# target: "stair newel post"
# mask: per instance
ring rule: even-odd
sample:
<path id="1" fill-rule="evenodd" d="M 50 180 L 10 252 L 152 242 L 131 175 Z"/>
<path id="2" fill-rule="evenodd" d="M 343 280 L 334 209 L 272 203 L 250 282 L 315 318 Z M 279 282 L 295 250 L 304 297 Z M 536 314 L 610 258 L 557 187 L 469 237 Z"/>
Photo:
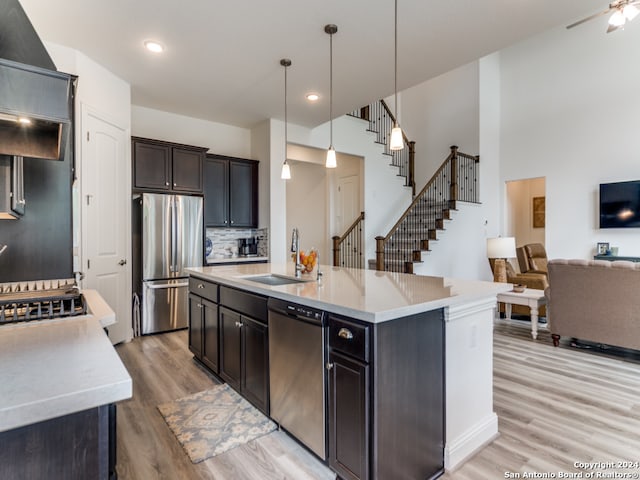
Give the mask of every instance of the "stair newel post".
<path id="1" fill-rule="evenodd" d="M 458 155 L 457 156 L 458 146 L 450 146 L 451 150 L 450 177 L 450 200 L 453 204 L 458 198 L 458 177 L 457 173 L 458 169 L 457 167 Z"/>
<path id="2" fill-rule="evenodd" d="M 384 251 L 385 237 L 379 236 L 375 237 L 376 243 L 376 270 L 381 271 L 385 271 L 385 255 Z"/>
<path id="3" fill-rule="evenodd" d="M 340 266 L 340 237 L 338 236 L 334 236 L 332 237 L 333 247 L 333 266 Z"/>
<path id="4" fill-rule="evenodd" d="M 412 189 L 412 198 L 415 198 L 415 191 L 416 187 L 415 182 L 415 141 L 408 141 L 409 153 L 409 183 Z"/>

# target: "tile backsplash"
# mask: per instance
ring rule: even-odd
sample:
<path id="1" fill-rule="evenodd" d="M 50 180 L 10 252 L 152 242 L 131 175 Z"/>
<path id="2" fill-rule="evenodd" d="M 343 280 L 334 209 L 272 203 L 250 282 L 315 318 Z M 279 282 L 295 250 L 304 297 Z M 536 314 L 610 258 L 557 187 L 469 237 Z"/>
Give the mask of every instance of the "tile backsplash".
<path id="1" fill-rule="evenodd" d="M 250 229 L 212 228 L 206 228 L 206 235 L 207 239 L 211 244 L 211 249 L 206 258 L 208 262 L 218 259 L 225 259 L 238 257 L 239 239 L 251 237 L 256 237 L 257 241 L 257 256 L 262 257 L 268 257 L 268 228 Z M 207 251 L 209 251 L 209 245 L 207 245 Z"/>

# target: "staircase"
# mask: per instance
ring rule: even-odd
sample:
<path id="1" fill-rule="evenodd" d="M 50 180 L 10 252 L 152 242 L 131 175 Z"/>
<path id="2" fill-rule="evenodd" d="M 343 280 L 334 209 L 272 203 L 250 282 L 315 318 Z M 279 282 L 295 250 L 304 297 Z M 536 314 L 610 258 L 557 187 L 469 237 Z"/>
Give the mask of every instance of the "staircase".
<path id="1" fill-rule="evenodd" d="M 450 154 L 400 218 L 386 236 L 376 236 L 376 269 L 380 270 L 407 273 L 414 273 L 414 264 L 422 261 L 422 252 L 429 251 L 432 243 L 438 240 L 438 231 L 444 230 L 446 220 L 451 220 L 451 211 L 456 210 L 457 202 L 479 203 L 478 180 L 478 169 L 479 157 L 458 152 L 458 146 L 452 146 Z"/>
<path id="2" fill-rule="evenodd" d="M 384 155 L 391 156 L 391 165 L 398 168 L 398 176 L 404 177 L 406 186 L 412 188 L 412 197 L 415 196 L 414 163 L 415 157 L 415 142 L 409 141 L 403 131 L 403 139 L 405 144 L 405 148 L 393 151 L 389 149 L 389 140 L 391 131 L 396 121 L 388 106 L 384 100 L 379 100 L 348 114 L 348 115 L 368 121 L 368 128 L 367 130 L 376 134 L 376 143 L 380 144 L 384 146 Z"/>

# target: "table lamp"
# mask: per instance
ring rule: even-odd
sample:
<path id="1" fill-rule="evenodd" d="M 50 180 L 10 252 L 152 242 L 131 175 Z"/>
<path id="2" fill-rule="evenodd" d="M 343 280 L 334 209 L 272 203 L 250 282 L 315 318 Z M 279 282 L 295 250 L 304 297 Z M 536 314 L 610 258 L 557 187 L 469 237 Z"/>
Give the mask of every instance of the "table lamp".
<path id="1" fill-rule="evenodd" d="M 494 260 L 493 272 L 494 274 L 494 282 L 507 282 L 506 265 L 507 259 L 516 257 L 515 238 L 513 237 L 499 237 L 495 238 L 487 238 L 487 257 Z"/>

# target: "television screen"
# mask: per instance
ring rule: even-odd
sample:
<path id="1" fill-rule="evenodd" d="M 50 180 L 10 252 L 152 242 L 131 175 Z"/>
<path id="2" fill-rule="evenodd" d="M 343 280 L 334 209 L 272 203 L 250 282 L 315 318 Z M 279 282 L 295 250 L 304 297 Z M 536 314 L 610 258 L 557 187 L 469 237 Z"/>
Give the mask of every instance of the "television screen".
<path id="1" fill-rule="evenodd" d="M 600 184 L 600 228 L 640 228 L 640 181 L 635 181 Z"/>

